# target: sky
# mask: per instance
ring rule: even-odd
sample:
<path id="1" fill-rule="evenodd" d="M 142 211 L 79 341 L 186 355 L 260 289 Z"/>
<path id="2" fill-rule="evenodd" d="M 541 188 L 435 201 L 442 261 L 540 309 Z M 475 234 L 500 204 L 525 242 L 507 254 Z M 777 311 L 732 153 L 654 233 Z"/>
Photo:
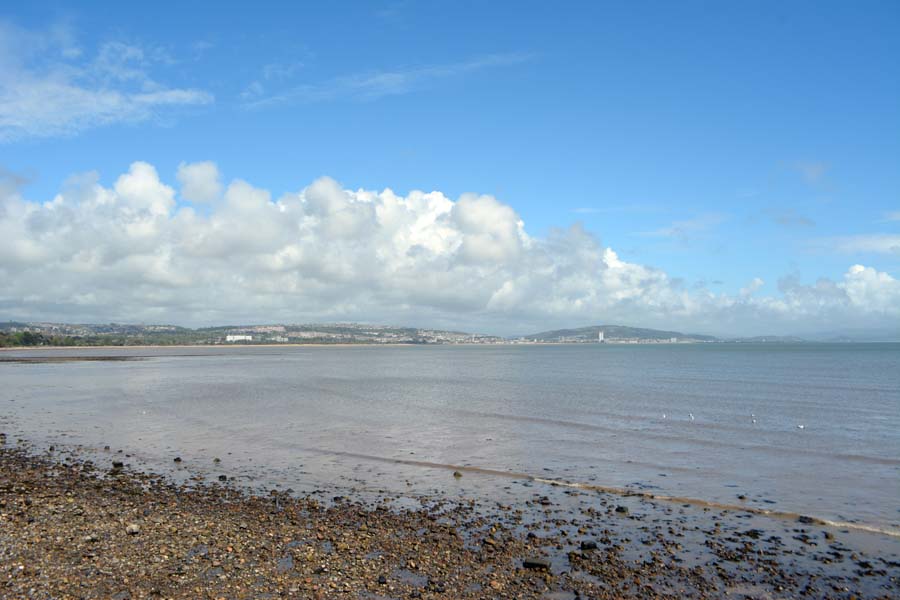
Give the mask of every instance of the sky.
<path id="1" fill-rule="evenodd" d="M 200 324 L 358 321 L 517 334 L 558 327 L 616 323 L 725 335 L 790 334 L 845 330 L 900 331 L 900 5 L 896 2 L 499 2 L 158 3 L 33 2 L 0 6 L 0 320 Z"/>

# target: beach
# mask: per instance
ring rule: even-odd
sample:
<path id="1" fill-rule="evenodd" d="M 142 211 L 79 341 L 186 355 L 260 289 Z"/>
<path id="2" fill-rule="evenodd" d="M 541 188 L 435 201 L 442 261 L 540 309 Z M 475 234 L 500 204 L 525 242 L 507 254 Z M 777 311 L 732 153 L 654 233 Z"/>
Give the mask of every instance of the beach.
<path id="1" fill-rule="evenodd" d="M 513 507 L 418 497 L 414 503 L 389 494 L 376 500 L 314 494 L 300 497 L 273 488 L 268 494 L 248 494 L 218 480 L 176 485 L 159 475 L 130 470 L 125 455 L 110 448 L 106 463 L 79 460 L 78 453 L 42 452 L 6 440 L 0 459 L 0 527 L 3 597 L 106 598 L 333 598 L 509 598 L 736 597 L 891 598 L 900 593 L 898 558 L 867 552 L 865 536 L 801 519 L 793 523 L 724 511 L 695 509 L 595 493 L 567 491 L 583 506 L 579 511 L 543 494 Z"/>

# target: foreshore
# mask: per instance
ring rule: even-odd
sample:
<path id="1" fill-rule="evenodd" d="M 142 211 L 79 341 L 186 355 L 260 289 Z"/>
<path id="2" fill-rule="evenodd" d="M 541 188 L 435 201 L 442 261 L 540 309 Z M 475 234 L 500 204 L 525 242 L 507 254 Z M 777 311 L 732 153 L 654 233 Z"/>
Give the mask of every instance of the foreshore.
<path id="1" fill-rule="evenodd" d="M 727 597 L 891 598 L 900 595 L 900 564 L 895 556 L 868 555 L 857 534 L 806 522 L 787 524 L 751 515 L 658 506 L 643 498 L 625 499 L 594 493 L 589 496 L 594 505 L 575 514 L 559 510 L 555 499 L 540 495 L 518 506 L 496 505 L 487 511 L 473 502 L 418 497 L 398 506 L 395 498 L 372 499 L 333 497 L 326 493 L 298 498 L 286 491 L 253 494 L 233 487 L 225 474 L 212 481 L 179 486 L 164 476 L 129 469 L 127 455 L 110 450 L 107 458 L 91 460 L 53 448 L 40 451 L 2 436 L 0 454 L 0 597 L 9 598 L 440 598 L 700 598 Z M 793 535 L 774 535 L 780 527 Z"/>

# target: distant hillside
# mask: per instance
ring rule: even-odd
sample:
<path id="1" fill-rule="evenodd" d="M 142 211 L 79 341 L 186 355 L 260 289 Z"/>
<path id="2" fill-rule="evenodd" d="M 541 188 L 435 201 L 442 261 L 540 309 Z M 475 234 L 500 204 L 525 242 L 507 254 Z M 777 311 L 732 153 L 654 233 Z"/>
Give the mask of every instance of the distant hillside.
<path id="1" fill-rule="evenodd" d="M 728 340 L 728 341 L 740 343 L 803 343 L 807 341 L 806 339 L 794 336 L 762 335 L 764 336 L 758 336 L 737 338 Z"/>
<path id="2" fill-rule="evenodd" d="M 702 341 L 706 342 L 719 341 L 713 336 L 684 333 L 676 331 L 669 331 L 613 325 L 602 325 L 568 329 L 563 329 L 548 331 L 521 336 L 530 340 L 543 341 L 581 341 L 596 340 L 601 329 L 606 340 L 631 339 L 654 340 L 668 340 L 672 338 L 676 338 L 681 341 Z"/>

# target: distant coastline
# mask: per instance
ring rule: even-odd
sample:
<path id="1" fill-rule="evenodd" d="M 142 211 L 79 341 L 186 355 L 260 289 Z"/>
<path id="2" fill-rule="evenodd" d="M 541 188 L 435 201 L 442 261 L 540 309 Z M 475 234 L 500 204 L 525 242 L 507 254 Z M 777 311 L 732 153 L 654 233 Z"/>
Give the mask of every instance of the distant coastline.
<path id="1" fill-rule="evenodd" d="M 522 335 L 504 336 L 429 328 L 355 323 L 268 324 L 258 325 L 227 325 L 194 329 L 173 325 L 116 324 L 73 324 L 65 323 L 0 321 L 0 348 L 71 347 L 178 347 L 271 346 L 433 345 L 523 345 L 546 344 L 618 344 L 633 345 L 719 343 L 747 343 L 770 344 L 830 342 L 887 342 L 900 340 L 900 332 L 885 332 L 875 335 L 871 332 L 856 332 L 854 336 L 833 332 L 807 338 L 788 335 L 762 335 L 747 337 L 717 337 L 712 335 L 618 325 L 596 325 L 576 328 L 552 330 Z"/>

